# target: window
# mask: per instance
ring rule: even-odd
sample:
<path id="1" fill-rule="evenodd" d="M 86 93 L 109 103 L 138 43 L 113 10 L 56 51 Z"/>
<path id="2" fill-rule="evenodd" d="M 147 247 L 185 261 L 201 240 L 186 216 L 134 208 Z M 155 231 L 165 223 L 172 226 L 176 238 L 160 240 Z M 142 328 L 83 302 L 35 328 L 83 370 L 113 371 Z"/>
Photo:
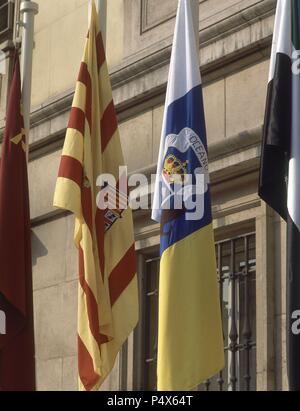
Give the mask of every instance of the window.
<path id="1" fill-rule="evenodd" d="M 255 234 L 249 234 L 240 237 L 217 243 L 216 246 L 222 315 L 225 349 L 226 355 L 226 367 L 221 373 L 201 386 L 198 390 L 207 390 L 256 391 L 256 317 L 256 285 Z"/>
<path id="2" fill-rule="evenodd" d="M 210 380 L 198 387 L 199 391 L 208 390 L 256 391 L 256 285 L 255 234 L 251 233 L 243 236 L 216 243 L 219 282 L 226 358 L 226 366 L 224 370 Z M 158 312 L 159 258 L 156 254 L 145 257 L 140 289 L 141 295 L 141 317 L 136 342 L 139 355 L 135 367 L 141 369 L 137 376 L 136 389 L 145 390 L 156 390 L 157 329 L 158 321 Z"/>
<path id="3" fill-rule="evenodd" d="M 145 331 L 145 342 L 144 365 L 144 383 L 148 390 L 156 390 L 156 370 L 157 348 L 157 340 L 158 332 L 157 334 L 158 316 L 158 296 L 159 274 L 159 258 L 151 258 L 146 261 L 146 276 L 145 287 L 146 287 L 144 296 L 145 300 L 145 308 L 144 317 L 146 330 Z"/>
<path id="4" fill-rule="evenodd" d="M 0 42 L 2 42 L 8 39 L 11 39 L 13 34 L 14 11 L 14 2 L 10 0 L 0 0 Z"/>

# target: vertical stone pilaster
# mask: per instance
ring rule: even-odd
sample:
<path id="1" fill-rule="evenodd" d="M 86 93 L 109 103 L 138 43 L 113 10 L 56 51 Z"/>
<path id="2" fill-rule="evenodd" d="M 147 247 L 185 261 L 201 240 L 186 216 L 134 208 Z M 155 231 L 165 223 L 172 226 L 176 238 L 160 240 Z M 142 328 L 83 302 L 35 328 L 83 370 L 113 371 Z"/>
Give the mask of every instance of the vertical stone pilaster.
<path id="1" fill-rule="evenodd" d="M 274 226 L 273 222 L 274 214 L 272 210 L 262 201 L 260 214 L 256 219 L 256 302 L 257 312 L 256 316 L 257 332 L 257 391 L 270 391 L 276 389 L 275 366 L 275 343 L 274 339 L 275 319 L 275 278 L 274 247 L 275 243 L 274 236 Z"/>
<path id="2" fill-rule="evenodd" d="M 274 250 L 276 263 L 275 266 L 276 271 L 275 318 L 275 337 L 276 357 L 276 388 L 279 390 L 288 390 L 287 370 L 286 353 L 286 227 L 286 222 L 277 215 L 275 223 L 276 245 Z"/>

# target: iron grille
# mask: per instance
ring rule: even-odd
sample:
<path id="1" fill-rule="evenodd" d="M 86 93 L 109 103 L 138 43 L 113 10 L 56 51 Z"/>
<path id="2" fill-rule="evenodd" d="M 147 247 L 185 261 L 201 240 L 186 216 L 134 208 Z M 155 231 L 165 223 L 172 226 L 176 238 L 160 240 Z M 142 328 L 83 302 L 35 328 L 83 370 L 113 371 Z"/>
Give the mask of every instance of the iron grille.
<path id="1" fill-rule="evenodd" d="M 216 249 L 218 269 L 218 276 L 220 287 L 220 296 L 224 336 L 226 366 L 224 370 L 214 377 L 198 387 L 198 391 L 256 391 L 256 285 L 255 234 L 251 233 L 236 238 L 216 243 Z M 141 380 L 138 385 L 141 390 L 156 390 L 157 329 L 158 321 L 158 311 L 159 257 L 146 260 L 145 274 L 142 291 L 142 325 L 143 330 L 141 343 L 143 347 Z"/>

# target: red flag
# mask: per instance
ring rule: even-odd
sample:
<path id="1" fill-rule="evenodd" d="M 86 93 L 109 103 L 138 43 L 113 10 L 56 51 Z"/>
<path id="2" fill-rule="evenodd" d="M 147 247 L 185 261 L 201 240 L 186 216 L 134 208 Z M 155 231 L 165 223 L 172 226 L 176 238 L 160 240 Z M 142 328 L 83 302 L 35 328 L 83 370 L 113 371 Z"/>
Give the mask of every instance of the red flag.
<path id="1" fill-rule="evenodd" d="M 0 390 L 10 390 L 30 391 L 35 389 L 34 335 L 33 328 L 33 305 L 31 251 L 31 238 L 28 185 L 25 138 L 23 118 L 21 112 L 21 87 L 19 58 L 16 52 L 13 75 L 8 103 L 6 118 L 6 125 L 3 142 L 0 166 L 0 311 L 2 323 L 5 319 L 5 327 L 0 328 L 0 334 L 6 327 L 5 334 L 0 335 Z"/>

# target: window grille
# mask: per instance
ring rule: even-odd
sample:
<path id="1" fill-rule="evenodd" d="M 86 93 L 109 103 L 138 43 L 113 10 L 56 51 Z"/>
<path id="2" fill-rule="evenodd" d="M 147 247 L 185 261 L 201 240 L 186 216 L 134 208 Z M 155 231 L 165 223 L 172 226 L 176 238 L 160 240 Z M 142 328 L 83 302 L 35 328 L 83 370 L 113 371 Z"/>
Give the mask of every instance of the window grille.
<path id="1" fill-rule="evenodd" d="M 256 391 L 256 270 L 255 247 L 255 234 L 251 233 L 239 237 L 216 243 L 216 250 L 218 269 L 224 338 L 226 365 L 224 370 L 198 387 L 198 391 Z M 157 329 L 158 323 L 159 264 L 159 257 L 153 256 L 145 259 L 143 278 L 141 280 L 141 309 L 142 317 L 139 324 L 142 329 L 140 341 L 136 341 L 140 346 L 140 364 L 135 365 L 142 368 L 139 374 L 140 381 L 135 385 L 142 390 L 156 390 Z"/>

